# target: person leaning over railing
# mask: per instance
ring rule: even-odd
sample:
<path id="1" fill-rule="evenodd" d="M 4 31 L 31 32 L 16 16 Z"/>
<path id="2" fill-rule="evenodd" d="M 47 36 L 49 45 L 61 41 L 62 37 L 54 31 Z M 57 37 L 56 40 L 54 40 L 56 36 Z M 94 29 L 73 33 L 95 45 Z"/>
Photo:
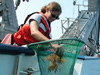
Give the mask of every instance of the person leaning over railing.
<path id="1" fill-rule="evenodd" d="M 58 3 L 53 1 L 54 2 L 51 2 L 47 5 L 41 8 L 41 12 L 36 13 L 29 17 L 29 18 L 26 23 L 26 24 L 23 25 L 22 28 L 15 33 L 11 36 L 12 40 L 11 41 L 12 44 L 15 43 L 20 46 L 23 45 L 29 45 L 27 44 L 43 41 L 48 41 L 52 38 L 50 37 L 51 27 L 51 22 L 55 21 L 57 18 L 58 20 L 61 13 L 62 12 L 61 7 Z M 61 50 L 61 46 L 60 45 L 51 43 L 51 46 L 54 47 L 55 50 L 59 50 L 59 51 Z M 57 53 L 61 53 L 59 52 L 57 51 Z"/>

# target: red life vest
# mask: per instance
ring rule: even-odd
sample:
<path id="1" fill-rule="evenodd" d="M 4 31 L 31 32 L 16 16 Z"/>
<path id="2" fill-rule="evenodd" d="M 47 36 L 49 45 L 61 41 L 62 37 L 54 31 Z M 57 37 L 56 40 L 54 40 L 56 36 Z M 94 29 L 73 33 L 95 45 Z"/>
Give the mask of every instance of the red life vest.
<path id="1" fill-rule="evenodd" d="M 21 46 L 22 45 L 31 44 L 29 43 L 40 42 L 32 36 L 30 30 L 30 25 L 26 24 L 24 24 L 22 28 L 17 32 L 14 34 L 14 38 L 13 39 L 17 44 Z M 44 29 L 39 26 L 39 31 L 48 38 L 51 39 L 49 35 L 51 31 L 51 26 L 50 28 L 47 22 L 47 20 L 45 16 L 41 13 L 39 13 L 43 15 L 42 17 L 41 15 L 41 23 L 45 26 L 46 30 L 47 31 L 42 30 Z"/>

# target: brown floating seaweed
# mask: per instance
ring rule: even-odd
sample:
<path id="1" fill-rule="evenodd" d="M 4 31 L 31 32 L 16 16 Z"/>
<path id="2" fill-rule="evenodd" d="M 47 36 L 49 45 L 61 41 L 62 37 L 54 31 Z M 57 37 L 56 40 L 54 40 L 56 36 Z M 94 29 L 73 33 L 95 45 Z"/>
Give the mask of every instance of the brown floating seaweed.
<path id="1" fill-rule="evenodd" d="M 66 61 L 65 59 L 61 58 L 54 53 L 52 54 L 51 54 L 47 57 L 49 58 L 44 58 L 45 60 L 49 60 L 50 62 L 50 66 L 48 68 L 49 73 L 50 72 L 54 70 L 55 74 L 59 68 L 59 65 Z"/>

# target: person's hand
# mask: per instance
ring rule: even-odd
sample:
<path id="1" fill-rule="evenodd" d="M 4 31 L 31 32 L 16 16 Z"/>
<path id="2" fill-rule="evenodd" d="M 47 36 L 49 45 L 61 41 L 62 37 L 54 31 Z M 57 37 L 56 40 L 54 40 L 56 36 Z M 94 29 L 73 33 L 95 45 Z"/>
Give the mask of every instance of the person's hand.
<path id="1" fill-rule="evenodd" d="M 57 45 L 59 44 L 54 44 L 52 43 L 51 45 L 54 49 L 56 55 L 57 55 L 61 58 L 63 55 L 64 51 L 62 47 L 63 46 Z"/>

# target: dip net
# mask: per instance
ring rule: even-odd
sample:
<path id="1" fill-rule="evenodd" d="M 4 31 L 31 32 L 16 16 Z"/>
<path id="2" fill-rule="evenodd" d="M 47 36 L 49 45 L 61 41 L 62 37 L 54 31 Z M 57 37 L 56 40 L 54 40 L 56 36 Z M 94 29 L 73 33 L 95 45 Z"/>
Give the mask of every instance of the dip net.
<path id="1" fill-rule="evenodd" d="M 69 38 L 71 39 L 62 39 L 47 41 L 40 42 L 34 43 L 29 44 L 28 47 L 34 49 L 36 51 L 38 59 L 40 71 L 41 75 L 73 75 L 73 71 L 76 60 L 80 50 L 80 47 L 85 43 L 79 39 L 73 38 Z M 63 55 L 61 59 L 60 57 L 61 60 L 60 61 L 58 56 L 57 58 L 53 50 L 53 48 L 50 43 L 58 44 L 58 45 L 62 46 L 64 53 L 63 51 Z M 57 60 L 59 61 L 56 61 Z"/>

